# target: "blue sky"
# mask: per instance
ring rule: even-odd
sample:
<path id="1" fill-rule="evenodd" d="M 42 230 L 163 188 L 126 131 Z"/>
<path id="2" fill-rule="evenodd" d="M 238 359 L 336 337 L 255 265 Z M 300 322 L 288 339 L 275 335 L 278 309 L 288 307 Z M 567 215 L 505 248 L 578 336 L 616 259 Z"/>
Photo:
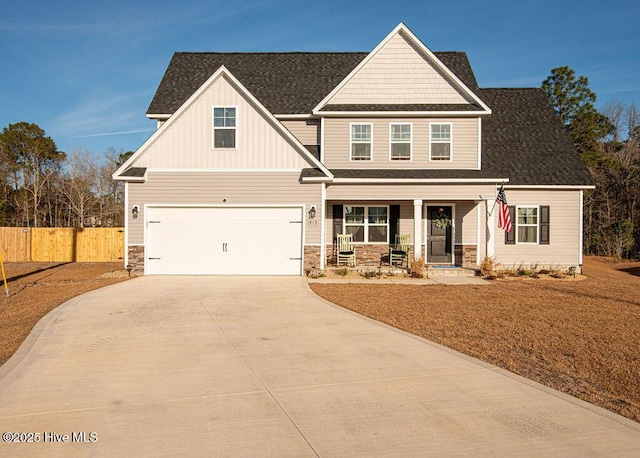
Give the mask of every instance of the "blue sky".
<path id="1" fill-rule="evenodd" d="M 640 104 L 640 35 L 637 31 L 640 15 L 640 2 L 628 0 L 615 1 L 515 0 L 383 1 L 235 1 L 184 0 L 180 1 L 52 1 L 4 3 L 0 17 L 0 52 L 3 64 L 0 73 L 0 129 L 21 120 L 36 123 L 66 152 L 81 149 L 100 154 L 109 147 L 124 151 L 137 149 L 156 128 L 144 115 L 174 51 L 230 51 L 249 52 L 272 51 L 371 51 L 401 20 L 433 51 L 466 51 L 481 87 L 539 87 L 552 68 L 567 65 L 589 79 L 591 89 L 597 94 L 599 107 L 614 99 Z"/>

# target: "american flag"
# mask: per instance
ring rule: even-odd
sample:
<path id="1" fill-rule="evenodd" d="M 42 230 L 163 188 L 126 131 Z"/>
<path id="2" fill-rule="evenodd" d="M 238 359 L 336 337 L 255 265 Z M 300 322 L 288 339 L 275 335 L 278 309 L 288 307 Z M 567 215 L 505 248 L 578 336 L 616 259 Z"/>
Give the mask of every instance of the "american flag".
<path id="1" fill-rule="evenodd" d="M 511 232 L 513 230 L 511 218 L 504 190 L 504 186 L 501 186 L 498 192 L 496 203 L 499 204 L 498 227 L 503 229 L 507 232 Z"/>

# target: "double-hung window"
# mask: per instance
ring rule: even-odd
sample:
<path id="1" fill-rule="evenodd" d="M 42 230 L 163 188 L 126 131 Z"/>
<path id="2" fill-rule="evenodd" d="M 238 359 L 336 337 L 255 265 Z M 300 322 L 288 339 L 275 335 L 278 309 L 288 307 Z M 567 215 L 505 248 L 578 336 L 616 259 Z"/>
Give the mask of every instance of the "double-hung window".
<path id="1" fill-rule="evenodd" d="M 452 123 L 430 123 L 430 160 L 434 161 L 439 160 L 451 160 L 452 140 Z"/>
<path id="2" fill-rule="evenodd" d="M 232 107 L 213 107 L 213 114 L 214 146 L 214 148 L 229 148 L 231 149 L 236 148 L 236 108 Z"/>
<path id="3" fill-rule="evenodd" d="M 517 243 L 530 243 L 534 244 L 538 243 L 538 226 L 539 222 L 538 213 L 538 207 L 517 207 L 517 222 L 516 226 L 517 234 Z"/>
<path id="4" fill-rule="evenodd" d="M 350 156 L 352 161 L 359 160 L 372 160 L 372 124 L 351 124 L 351 151 Z"/>
<path id="5" fill-rule="evenodd" d="M 344 206 L 344 233 L 353 234 L 353 238 L 355 242 L 379 243 L 388 243 L 388 206 Z"/>
<path id="6" fill-rule="evenodd" d="M 390 160 L 411 160 L 412 138 L 412 124 L 398 124 L 392 123 L 390 126 Z"/>

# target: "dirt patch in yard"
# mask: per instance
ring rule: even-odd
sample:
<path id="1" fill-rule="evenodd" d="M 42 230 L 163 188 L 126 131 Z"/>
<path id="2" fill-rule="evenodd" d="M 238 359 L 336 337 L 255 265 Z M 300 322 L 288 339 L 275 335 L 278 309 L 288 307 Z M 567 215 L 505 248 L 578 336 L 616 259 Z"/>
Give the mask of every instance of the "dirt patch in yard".
<path id="1" fill-rule="evenodd" d="M 640 262 L 616 263 L 607 259 L 586 257 L 583 281 L 569 281 L 551 278 L 493 281 L 488 285 L 441 285 L 311 284 L 312 289 L 325 299 L 362 314 L 472 356 L 623 415 L 636 421 L 640 420 Z"/>
<path id="2" fill-rule="evenodd" d="M 28 335 L 36 323 L 46 314 L 60 304 L 80 294 L 128 279 L 128 273 L 122 269 L 122 263 L 7 263 L 5 267 L 10 293 L 8 298 L 4 293 L 4 285 L 0 290 L 0 365 L 9 359 Z"/>

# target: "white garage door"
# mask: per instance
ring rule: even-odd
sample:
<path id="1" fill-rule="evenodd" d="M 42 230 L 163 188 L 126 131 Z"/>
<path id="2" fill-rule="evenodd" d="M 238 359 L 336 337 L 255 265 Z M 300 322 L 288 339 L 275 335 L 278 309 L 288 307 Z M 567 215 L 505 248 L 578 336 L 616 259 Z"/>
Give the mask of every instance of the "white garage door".
<path id="1" fill-rule="evenodd" d="M 302 263 L 302 208 L 249 207 L 217 208 L 195 207 L 149 207 L 147 212 L 145 267 L 146 274 L 210 274 L 233 275 L 300 275 Z"/>

